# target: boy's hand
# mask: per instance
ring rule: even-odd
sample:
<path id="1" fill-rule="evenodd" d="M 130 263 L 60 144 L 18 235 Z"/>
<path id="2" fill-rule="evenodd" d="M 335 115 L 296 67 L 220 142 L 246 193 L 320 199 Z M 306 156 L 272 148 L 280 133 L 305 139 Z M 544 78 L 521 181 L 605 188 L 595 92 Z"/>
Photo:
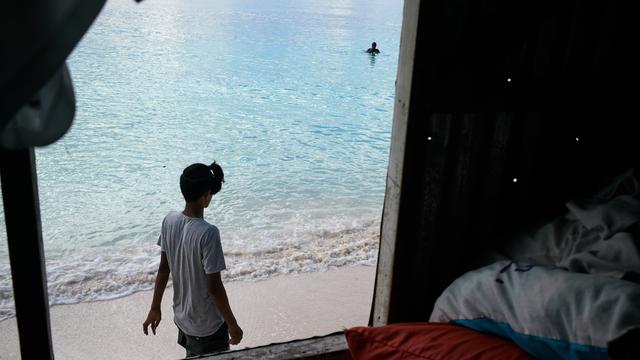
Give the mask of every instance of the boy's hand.
<path id="1" fill-rule="evenodd" d="M 239 344 L 242 339 L 243 335 L 243 332 L 241 328 L 237 325 L 233 326 L 229 326 L 228 330 L 230 338 L 229 340 L 229 344 L 234 345 L 235 345 Z"/>
<path id="2" fill-rule="evenodd" d="M 158 327 L 161 320 L 161 311 L 158 309 L 151 309 L 148 314 L 147 318 L 143 324 L 143 331 L 145 335 L 148 335 L 148 326 L 151 325 L 151 328 L 154 335 L 156 335 L 156 328 Z"/>

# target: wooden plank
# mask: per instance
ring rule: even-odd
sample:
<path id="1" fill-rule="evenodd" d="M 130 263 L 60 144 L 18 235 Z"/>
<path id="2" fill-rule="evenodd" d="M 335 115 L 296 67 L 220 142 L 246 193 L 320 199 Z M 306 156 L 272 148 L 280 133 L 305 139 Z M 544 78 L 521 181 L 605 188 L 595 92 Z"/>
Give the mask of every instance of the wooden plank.
<path id="1" fill-rule="evenodd" d="M 51 337 L 46 272 L 44 258 L 34 152 L 33 148 L 11 151 L 0 149 L 0 170 L 7 236 L 13 284 L 17 322 L 19 334 L 21 355 L 23 359 L 54 359 Z"/>
<path id="2" fill-rule="evenodd" d="M 258 359 L 271 360 L 300 359 L 347 350 L 348 348 L 345 337 L 343 332 L 337 332 L 326 336 L 322 336 L 282 343 L 277 343 L 258 347 L 227 352 L 216 355 L 201 357 L 198 359 L 223 360 L 243 360 Z"/>
<path id="3" fill-rule="evenodd" d="M 390 154 L 386 184 L 377 270 L 376 276 L 375 293 L 372 308 L 371 324 L 376 326 L 386 324 L 388 320 L 389 300 L 391 296 L 396 237 L 400 203 L 401 187 L 405 154 L 405 145 L 407 134 L 407 123 L 409 115 L 416 38 L 420 4 L 420 0 L 406 0 L 404 4 L 398 72 L 396 83 L 396 93 L 394 107 Z"/>

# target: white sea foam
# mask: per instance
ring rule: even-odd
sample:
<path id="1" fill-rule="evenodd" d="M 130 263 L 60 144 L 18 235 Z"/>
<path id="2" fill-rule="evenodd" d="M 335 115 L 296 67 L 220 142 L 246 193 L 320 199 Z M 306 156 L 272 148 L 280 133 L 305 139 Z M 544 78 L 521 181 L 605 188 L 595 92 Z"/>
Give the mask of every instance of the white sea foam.
<path id="1" fill-rule="evenodd" d="M 225 254 L 228 269 L 223 272 L 223 281 L 252 281 L 265 279 L 278 275 L 322 271 L 338 267 L 353 265 L 375 265 L 377 254 L 380 222 L 376 219 L 367 221 L 353 221 L 347 226 L 339 229 L 335 224 L 330 230 L 324 229 L 306 230 L 289 240 L 280 241 L 276 244 L 269 243 L 265 246 L 229 246 Z M 47 268 L 50 305 L 69 304 L 112 299 L 132 294 L 139 291 L 152 289 L 159 260 L 159 250 L 155 244 L 148 243 L 142 246 L 128 246 L 117 251 L 100 249 L 102 250 L 65 260 L 47 260 Z M 0 272 L 0 321 L 15 316 L 10 270 L 7 264 Z"/>

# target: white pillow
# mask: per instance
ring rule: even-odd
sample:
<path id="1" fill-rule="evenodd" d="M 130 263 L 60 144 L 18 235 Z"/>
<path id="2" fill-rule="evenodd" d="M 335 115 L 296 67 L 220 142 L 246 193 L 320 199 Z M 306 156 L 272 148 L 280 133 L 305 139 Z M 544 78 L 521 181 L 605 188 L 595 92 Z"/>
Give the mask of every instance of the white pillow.
<path id="1" fill-rule="evenodd" d="M 608 359 L 607 344 L 632 329 L 640 327 L 640 285 L 630 282 L 601 275 L 568 272 L 562 269 L 500 261 L 486 267 L 466 273 L 451 284 L 437 300 L 430 318 L 431 322 L 453 322 L 477 330 L 509 338 L 530 354 L 541 359 Z"/>

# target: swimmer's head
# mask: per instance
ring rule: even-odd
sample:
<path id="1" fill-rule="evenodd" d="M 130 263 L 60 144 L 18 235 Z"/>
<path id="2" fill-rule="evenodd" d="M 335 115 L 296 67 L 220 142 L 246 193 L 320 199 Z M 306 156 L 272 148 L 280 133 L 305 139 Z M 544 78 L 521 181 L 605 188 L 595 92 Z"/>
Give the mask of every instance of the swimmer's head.
<path id="1" fill-rule="evenodd" d="M 372 42 L 371 46 L 374 50 L 375 49 L 377 45 L 376 42 Z"/>

